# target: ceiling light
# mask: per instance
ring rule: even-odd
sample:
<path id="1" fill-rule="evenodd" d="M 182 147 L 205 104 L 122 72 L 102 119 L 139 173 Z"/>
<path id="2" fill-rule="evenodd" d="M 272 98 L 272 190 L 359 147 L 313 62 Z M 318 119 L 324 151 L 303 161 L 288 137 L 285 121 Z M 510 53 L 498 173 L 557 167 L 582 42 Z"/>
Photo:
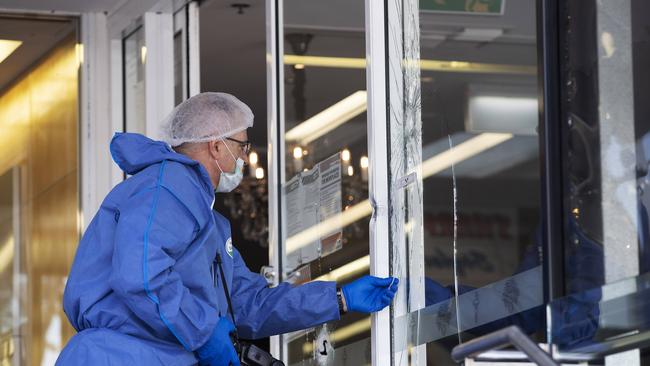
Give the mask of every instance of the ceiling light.
<path id="1" fill-rule="evenodd" d="M 360 167 L 363 169 L 368 168 L 369 164 L 369 160 L 367 156 L 362 156 L 360 159 Z"/>
<path id="2" fill-rule="evenodd" d="M 0 63 L 2 62 L 19 47 L 22 43 L 21 41 L 9 40 L 0 40 Z"/>
<path id="3" fill-rule="evenodd" d="M 365 256 L 348 263 L 325 274 L 315 279 L 315 281 L 326 281 L 345 282 L 346 280 L 359 275 L 368 271 L 370 264 L 370 259 L 369 255 Z"/>
<path id="4" fill-rule="evenodd" d="M 301 123 L 287 132 L 285 136 L 288 141 L 297 141 L 304 146 L 362 113 L 366 111 L 367 107 L 367 92 L 362 90 L 356 92 Z"/>
<path id="5" fill-rule="evenodd" d="M 512 138 L 514 135 L 507 133 L 483 133 L 475 137 L 434 156 L 428 159 L 422 163 L 422 175 L 424 179 L 436 174 L 450 167 L 474 156 L 490 148 L 500 144 Z"/>
<path id="6" fill-rule="evenodd" d="M 256 167 L 255 173 L 256 179 L 263 179 L 264 177 L 264 169 L 262 167 L 258 167 L 257 169 Z"/>
<path id="7" fill-rule="evenodd" d="M 367 95 L 366 91 L 358 91 L 319 113 L 288 131 L 285 136 L 288 141 L 298 141 L 301 145 L 306 145 L 362 113 L 366 111 L 367 107 Z M 454 68 L 462 68 L 471 63 L 453 61 L 449 63 L 449 67 Z M 343 161 L 349 160 L 343 151 Z M 294 149 L 294 158 L 299 159 L 296 152 Z"/>
<path id="8" fill-rule="evenodd" d="M 303 151 L 301 147 L 299 146 L 298 146 L 293 149 L 293 155 L 294 159 L 301 159 L 303 155 Z"/>
<path id="9" fill-rule="evenodd" d="M 347 68 L 354 68 L 363 69 L 366 67 L 366 63 L 365 59 L 359 58 L 328 57 L 313 56 L 284 55 L 283 59 L 286 65 L 294 65 L 301 64 L 304 66 L 319 66 L 324 67 Z"/>
<path id="10" fill-rule="evenodd" d="M 342 150 L 341 154 L 341 158 L 343 161 L 347 162 L 351 159 L 351 155 L 350 151 L 346 148 L 347 149 Z"/>
<path id="11" fill-rule="evenodd" d="M 254 151 L 252 151 L 249 155 L 249 163 L 252 165 L 256 165 L 258 162 L 259 158 L 258 154 Z"/>
<path id="12" fill-rule="evenodd" d="M 420 69 L 424 71 L 451 72 L 478 73 L 501 74 L 513 74 L 536 75 L 537 71 L 537 66 L 534 66 L 482 63 L 459 61 L 423 60 L 418 60 Z M 285 55 L 283 59 L 286 65 L 291 65 L 302 64 L 306 66 L 337 68 L 365 69 L 367 61 L 363 58 L 349 58 L 331 57 L 309 56 Z M 408 66 L 408 60 L 404 62 Z"/>
<path id="13" fill-rule="evenodd" d="M 469 97 L 466 125 L 467 131 L 472 132 L 496 132 L 500 133 L 504 132 L 511 133 L 518 135 L 536 135 L 538 120 L 538 101 L 536 97 L 526 97 L 479 95 Z"/>

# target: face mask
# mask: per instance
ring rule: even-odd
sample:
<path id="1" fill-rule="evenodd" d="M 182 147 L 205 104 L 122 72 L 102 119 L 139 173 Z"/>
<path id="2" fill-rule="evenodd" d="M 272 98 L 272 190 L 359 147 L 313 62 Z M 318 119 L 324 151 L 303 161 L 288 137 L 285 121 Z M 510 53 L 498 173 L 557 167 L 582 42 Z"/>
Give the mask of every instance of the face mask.
<path id="1" fill-rule="evenodd" d="M 218 161 L 215 160 L 220 171 L 221 171 L 218 185 L 215 190 L 215 192 L 221 192 L 225 193 L 230 192 L 236 188 L 241 182 L 243 178 L 243 169 L 244 163 L 243 159 L 239 158 L 236 159 L 230 150 L 227 143 L 223 142 L 230 154 L 236 162 L 236 164 L 234 172 L 224 172 L 220 167 Z"/>

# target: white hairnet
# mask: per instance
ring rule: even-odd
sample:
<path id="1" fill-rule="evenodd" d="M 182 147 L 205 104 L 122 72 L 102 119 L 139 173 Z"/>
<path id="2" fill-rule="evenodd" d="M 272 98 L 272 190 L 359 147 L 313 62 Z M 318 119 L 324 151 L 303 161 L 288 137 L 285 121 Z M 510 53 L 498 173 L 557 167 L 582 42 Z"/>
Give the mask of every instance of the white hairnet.
<path id="1" fill-rule="evenodd" d="M 174 147 L 189 142 L 205 142 L 230 136 L 253 126 L 254 117 L 250 108 L 234 96 L 226 93 L 206 92 L 194 96 L 179 104 L 164 121 L 162 129 L 162 140 Z"/>

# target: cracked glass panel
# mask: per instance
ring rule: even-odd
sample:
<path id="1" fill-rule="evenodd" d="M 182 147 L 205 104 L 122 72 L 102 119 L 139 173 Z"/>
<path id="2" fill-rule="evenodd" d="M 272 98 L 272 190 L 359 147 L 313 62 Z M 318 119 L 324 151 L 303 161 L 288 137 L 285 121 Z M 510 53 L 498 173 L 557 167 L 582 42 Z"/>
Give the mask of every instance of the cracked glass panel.
<path id="1" fill-rule="evenodd" d="M 369 273 L 369 225 L 371 206 L 368 200 L 367 98 L 366 86 L 364 1 L 327 1 L 285 0 L 283 4 L 284 72 L 284 178 L 282 194 L 284 246 L 282 261 L 284 280 L 297 284 L 315 280 L 328 280 L 344 284 Z M 285 335 L 288 365 L 370 365 L 370 316 L 350 312 L 339 321 Z"/>
<path id="2" fill-rule="evenodd" d="M 402 283 L 392 310 L 394 365 L 453 365 L 449 352 L 457 344 L 512 324 L 518 325 L 537 340 L 543 340 L 545 325 L 542 270 L 540 196 L 540 162 L 538 129 L 536 5 L 534 0 L 500 2 L 496 7 L 481 7 L 482 2 L 449 12 L 433 1 L 404 1 L 399 5 L 389 5 L 390 122 L 391 220 L 392 274 L 400 277 Z"/>

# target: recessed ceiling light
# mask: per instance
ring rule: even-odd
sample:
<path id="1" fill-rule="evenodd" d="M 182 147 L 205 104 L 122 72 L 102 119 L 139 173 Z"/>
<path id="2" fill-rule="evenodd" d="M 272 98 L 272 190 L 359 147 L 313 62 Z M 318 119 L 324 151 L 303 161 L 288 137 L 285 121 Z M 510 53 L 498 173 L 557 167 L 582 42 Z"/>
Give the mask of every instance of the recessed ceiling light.
<path id="1" fill-rule="evenodd" d="M 536 66 L 521 65 L 496 64 L 459 61 L 434 60 L 422 59 L 418 61 L 405 61 L 402 63 L 407 66 L 411 65 L 416 66 L 419 61 L 419 66 L 422 71 L 451 72 L 491 74 L 515 74 L 534 75 L 538 72 Z M 366 58 L 323 57 L 325 56 L 306 56 L 292 55 L 286 54 L 283 59 L 285 65 L 292 65 L 301 64 L 307 67 L 346 68 L 355 69 L 366 69 Z M 415 64 L 410 63 L 415 62 Z"/>
<path id="2" fill-rule="evenodd" d="M 4 61 L 7 57 L 17 49 L 22 43 L 21 41 L 9 40 L 0 40 L 0 63 Z"/>
<path id="3" fill-rule="evenodd" d="M 367 94 L 365 90 L 360 90 L 347 97 L 317 114 L 288 131 L 284 137 L 288 140 L 298 142 L 302 145 L 306 145 L 362 113 L 366 111 L 367 107 Z"/>

